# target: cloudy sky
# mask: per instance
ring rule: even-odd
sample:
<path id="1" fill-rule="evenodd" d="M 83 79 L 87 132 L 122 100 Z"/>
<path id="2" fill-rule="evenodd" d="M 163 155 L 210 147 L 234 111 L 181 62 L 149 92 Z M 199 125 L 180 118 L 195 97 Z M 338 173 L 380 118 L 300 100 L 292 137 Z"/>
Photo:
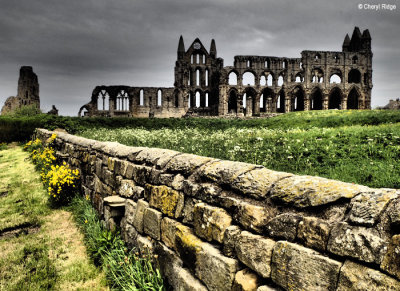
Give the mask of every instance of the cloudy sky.
<path id="1" fill-rule="evenodd" d="M 346 33 L 351 34 L 356 25 L 362 30 L 369 28 L 372 37 L 373 61 L 373 77 L 372 106 L 384 105 L 391 99 L 400 97 L 400 1 L 396 0 L 383 1 L 396 6 L 384 7 L 380 5 L 377 10 L 368 9 L 368 4 L 381 4 L 378 0 L 339 0 L 333 1 L 311 0 L 280 0 L 204 0 L 200 1 L 176 0 L 0 0 L 0 107 L 8 96 L 16 96 L 19 66 L 31 65 L 39 78 L 42 110 L 48 111 L 54 103 L 62 115 L 76 115 L 80 107 L 89 101 L 93 88 L 97 85 L 159 86 L 172 87 L 174 80 L 174 67 L 179 36 L 183 34 L 186 49 L 197 36 L 208 48 L 213 37 L 216 41 L 218 56 L 223 58 L 226 65 L 232 65 L 234 55 L 259 55 L 299 57 L 302 50 L 340 50 Z"/>

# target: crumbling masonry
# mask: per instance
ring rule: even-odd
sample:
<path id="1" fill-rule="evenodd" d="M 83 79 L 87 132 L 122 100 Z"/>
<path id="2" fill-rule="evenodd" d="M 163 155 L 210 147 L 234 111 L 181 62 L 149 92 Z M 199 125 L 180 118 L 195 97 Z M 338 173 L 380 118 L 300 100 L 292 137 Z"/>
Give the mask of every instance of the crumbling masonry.
<path id="1" fill-rule="evenodd" d="M 151 117 L 212 116 L 265 116 L 271 113 L 282 113 L 295 111 L 331 109 L 371 109 L 372 67 L 371 37 L 368 30 L 361 31 L 355 26 L 351 39 L 347 33 L 341 51 L 301 51 L 301 58 L 294 58 L 263 56 L 235 56 L 233 66 L 224 66 L 224 59 L 218 58 L 215 40 L 211 41 L 210 51 L 206 49 L 199 39 L 195 40 L 186 51 L 182 35 L 179 41 L 175 71 L 175 81 L 173 88 L 116 86 L 98 86 L 93 90 L 91 101 L 80 108 L 79 116 L 104 116 Z"/>
<path id="2" fill-rule="evenodd" d="M 39 86 L 38 79 L 37 75 L 33 71 L 32 66 L 22 66 L 20 69 L 20 74 L 18 84 L 17 96 L 12 96 L 6 99 L 5 103 L 1 111 L 1 115 L 14 111 L 22 106 L 30 105 L 34 105 L 38 108 L 40 108 Z"/>

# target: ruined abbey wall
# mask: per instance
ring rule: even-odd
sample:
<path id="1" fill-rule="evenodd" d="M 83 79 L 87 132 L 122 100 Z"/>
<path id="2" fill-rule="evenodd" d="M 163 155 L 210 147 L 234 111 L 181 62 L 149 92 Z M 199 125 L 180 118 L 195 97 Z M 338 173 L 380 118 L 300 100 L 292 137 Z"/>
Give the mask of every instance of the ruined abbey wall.
<path id="1" fill-rule="evenodd" d="M 400 191 L 393 189 L 376 189 L 322 178 L 272 171 L 257 165 L 221 160 L 168 150 L 140 147 L 130 147 L 112 142 L 100 142 L 59 132 L 55 141 L 56 157 L 80 169 L 82 180 L 82 190 L 90 199 L 108 227 L 120 227 L 125 241 L 142 252 L 149 250 L 154 254 L 164 276 L 175 290 L 317 290 L 400 290 Z M 44 141 L 53 133 L 39 128 L 35 134 Z"/>
<path id="2" fill-rule="evenodd" d="M 333 109 L 371 109 L 372 67 L 371 37 L 368 30 L 361 31 L 356 26 L 351 38 L 346 34 L 341 51 L 301 51 L 301 58 L 292 58 L 268 56 L 235 56 L 233 66 L 224 66 L 224 59 L 217 57 L 216 41 L 212 40 L 208 51 L 198 38 L 186 50 L 182 36 L 179 41 L 175 66 L 175 80 L 173 88 L 150 88 L 119 86 L 98 86 L 93 90 L 90 103 L 83 105 L 78 115 L 93 116 L 102 116 L 167 117 L 179 117 L 187 115 L 198 116 L 264 116 L 273 113 L 282 113 L 294 111 Z M 127 94 L 130 106 L 125 108 L 125 112 L 116 112 L 117 97 Z M 106 95 L 109 105 L 104 107 L 97 102 Z M 144 98 L 153 102 L 140 102 Z"/>

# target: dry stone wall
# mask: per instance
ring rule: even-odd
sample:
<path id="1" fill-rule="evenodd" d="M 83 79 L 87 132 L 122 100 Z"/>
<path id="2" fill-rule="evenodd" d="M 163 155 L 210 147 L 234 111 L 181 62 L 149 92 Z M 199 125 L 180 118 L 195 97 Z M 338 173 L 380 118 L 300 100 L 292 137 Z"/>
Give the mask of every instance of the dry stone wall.
<path id="1" fill-rule="evenodd" d="M 148 250 L 153 253 L 164 276 L 175 290 L 396 290 L 400 290 L 400 191 L 395 189 L 376 189 L 322 178 L 272 171 L 260 166 L 244 163 L 220 160 L 162 149 L 126 146 L 112 142 L 100 142 L 59 132 L 56 139 L 57 158 L 68 161 L 72 166 L 80 169 L 82 176 L 82 188 L 108 227 L 120 227 L 124 239 L 128 245 L 144 252 Z M 50 131 L 38 129 L 36 135 L 44 141 L 51 135 Z"/>

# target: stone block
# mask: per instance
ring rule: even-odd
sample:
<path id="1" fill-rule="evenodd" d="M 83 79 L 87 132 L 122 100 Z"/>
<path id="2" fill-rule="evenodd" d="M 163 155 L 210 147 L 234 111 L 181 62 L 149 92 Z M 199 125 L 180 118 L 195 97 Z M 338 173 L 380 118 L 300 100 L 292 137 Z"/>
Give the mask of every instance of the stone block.
<path id="1" fill-rule="evenodd" d="M 153 253 L 153 242 L 152 242 L 150 237 L 145 237 L 138 234 L 136 241 L 137 247 L 138 248 L 141 255 L 144 256 L 152 255 Z"/>
<path id="2" fill-rule="evenodd" d="M 237 260 L 223 256 L 217 249 L 209 244 L 204 243 L 201 248 L 200 252 L 197 253 L 196 266 L 195 273 L 198 278 L 204 283 L 209 290 L 221 291 L 228 290 L 232 290 L 233 281 L 236 273 L 238 269 L 238 264 Z"/>
<path id="3" fill-rule="evenodd" d="M 400 226 L 400 198 L 399 198 L 395 200 L 394 200 L 388 209 L 389 211 L 388 212 L 392 227 L 396 227 Z"/>
<path id="4" fill-rule="evenodd" d="M 133 172 L 132 176 L 136 184 L 143 186 L 150 180 L 151 172 L 152 172 L 152 168 L 146 166 L 134 165 L 133 166 Z"/>
<path id="5" fill-rule="evenodd" d="M 332 253 L 337 255 L 351 257 L 369 263 L 375 263 L 379 265 L 387 248 L 385 240 L 381 238 L 379 232 L 375 229 L 358 226 L 351 226 L 346 223 L 338 223 L 332 228 L 329 241 L 328 242 L 327 250 Z"/>
<path id="6" fill-rule="evenodd" d="M 225 256 L 232 257 L 235 255 L 235 247 L 236 241 L 237 241 L 241 231 L 239 227 L 234 225 L 230 225 L 232 226 L 227 227 L 224 234 L 223 247 L 223 252 Z"/>
<path id="7" fill-rule="evenodd" d="M 377 221 L 383 211 L 391 200 L 398 197 L 397 191 L 393 189 L 374 189 L 373 191 L 369 192 L 362 193 L 351 200 L 351 209 L 349 219 L 351 223 L 355 224 L 369 226 L 373 226 Z"/>
<path id="8" fill-rule="evenodd" d="M 334 202 L 342 198 L 352 198 L 360 193 L 368 191 L 368 188 L 364 186 L 341 182 L 324 178 L 311 176 L 293 176 L 277 181 L 271 191 L 271 197 L 278 202 L 285 204 L 292 205 L 296 207 L 301 208 L 323 205 Z"/>
<path id="9" fill-rule="evenodd" d="M 341 263 L 324 256 L 317 252 L 312 250 L 289 242 L 281 241 L 276 243 L 273 251 L 271 269 L 271 277 L 274 282 L 286 290 L 336 290 L 339 272 L 342 265 Z"/>
<path id="10" fill-rule="evenodd" d="M 337 291 L 349 291 L 347 290 L 356 291 L 372 290 L 377 291 L 396 290 L 400 290 L 400 282 L 378 271 L 359 264 L 355 263 L 351 261 L 347 260 L 341 269 L 339 278 Z"/>
<path id="11" fill-rule="evenodd" d="M 328 242 L 330 231 L 330 227 L 329 223 L 317 218 L 313 217 L 304 217 L 302 221 L 299 224 L 297 232 L 297 238 L 306 246 L 318 250 L 325 251 Z"/>
<path id="12" fill-rule="evenodd" d="M 214 160 L 215 159 L 189 154 L 183 154 L 185 153 L 177 155 L 171 158 L 171 159 L 165 166 L 164 170 L 168 172 L 181 173 L 186 176 L 188 176 L 193 173 L 196 169 L 210 161 Z"/>
<path id="13" fill-rule="evenodd" d="M 149 207 L 149 204 L 147 202 L 142 199 L 138 200 L 136 209 L 135 214 L 133 220 L 133 225 L 139 233 L 143 233 L 143 218 L 145 210 Z"/>
<path id="14" fill-rule="evenodd" d="M 261 276 L 265 278 L 269 278 L 271 273 L 271 257 L 272 253 L 275 243 L 275 241 L 263 237 L 259 235 L 255 235 L 244 230 L 241 234 L 236 237 L 237 240 L 235 244 L 235 251 L 238 258 L 241 262 L 256 272 Z"/>
<path id="15" fill-rule="evenodd" d="M 234 217 L 245 229 L 254 231 L 260 233 L 263 231 L 266 225 L 269 220 L 276 216 L 277 210 L 272 208 L 267 208 L 267 206 L 258 205 L 252 204 L 245 202 L 240 202 L 238 208 L 237 213 L 235 213 Z"/>
<path id="16" fill-rule="evenodd" d="M 104 198 L 104 204 L 109 205 L 109 206 L 114 208 L 119 207 L 124 207 L 126 199 L 116 195 L 112 195 Z"/>
<path id="17" fill-rule="evenodd" d="M 202 202 L 200 200 L 188 197 L 185 197 L 185 199 L 184 206 L 182 212 L 183 219 L 183 223 L 193 225 L 194 221 L 193 217 L 194 215 L 194 208 L 195 204 Z"/>
<path id="18" fill-rule="evenodd" d="M 138 234 L 137 230 L 131 225 L 132 224 L 126 223 L 124 228 L 123 229 L 123 238 L 125 242 L 130 248 L 135 247 L 137 247 L 137 240 Z"/>
<path id="19" fill-rule="evenodd" d="M 257 289 L 259 285 L 259 280 L 258 276 L 246 268 L 236 273 L 235 278 L 232 289 L 234 291 L 257 291 Z"/>
<path id="20" fill-rule="evenodd" d="M 180 257 L 187 267 L 194 269 L 196 265 L 197 255 L 201 250 L 204 243 L 196 236 L 195 236 L 190 228 L 179 223 L 176 224 L 175 245 Z"/>
<path id="21" fill-rule="evenodd" d="M 115 160 L 114 171 L 116 175 L 126 176 L 127 163 L 126 161 L 122 161 L 122 160 L 117 159 Z"/>
<path id="22" fill-rule="evenodd" d="M 400 280 L 400 235 L 394 235 L 391 239 L 388 249 L 384 257 L 381 265 L 381 269 L 396 277 Z"/>
<path id="23" fill-rule="evenodd" d="M 144 232 L 150 236 L 152 238 L 156 240 L 160 240 L 161 238 L 161 222 L 162 216 L 161 212 L 151 208 L 147 208 L 144 212 L 143 221 Z"/>
<path id="24" fill-rule="evenodd" d="M 194 208 L 194 227 L 196 235 L 209 241 L 214 240 L 222 244 L 223 239 L 226 228 L 230 226 L 232 219 L 230 215 L 223 209 L 216 207 L 210 206 L 206 204 L 202 203 L 197 203 Z"/>
<path id="25" fill-rule="evenodd" d="M 143 197 L 144 193 L 144 188 L 135 185 L 135 184 L 132 180 L 128 180 L 124 179 L 126 180 L 121 180 L 121 182 L 120 186 L 118 190 L 119 193 L 122 197 L 131 198 L 135 200 L 136 200 Z"/>
<path id="26" fill-rule="evenodd" d="M 273 185 L 279 180 L 283 178 L 289 177 L 294 175 L 287 173 L 274 171 L 264 168 L 259 168 L 257 169 L 251 170 L 239 175 L 232 183 L 231 186 L 233 189 L 237 190 L 246 195 L 259 199 L 265 198 L 270 191 Z"/>
<path id="27" fill-rule="evenodd" d="M 279 289 L 277 288 L 265 285 L 259 287 L 258 286 L 257 291 L 280 291 L 283 290 L 279 288 Z"/>
<path id="28" fill-rule="evenodd" d="M 270 237 L 281 238 L 289 241 L 293 241 L 296 237 L 297 227 L 302 216 L 292 213 L 286 213 L 278 215 L 270 220 L 266 225 L 266 229 Z"/>
<path id="29" fill-rule="evenodd" d="M 137 154 L 134 161 L 137 163 L 144 163 L 151 166 L 157 166 L 157 168 L 163 168 L 167 162 L 169 162 L 171 158 L 180 153 L 175 151 L 166 149 L 152 148 L 143 148 L 141 152 Z"/>
<path id="30" fill-rule="evenodd" d="M 198 173 L 201 179 L 204 179 L 215 182 L 222 185 L 232 185 L 237 178 L 241 175 L 256 168 L 258 166 L 251 164 L 245 163 L 232 161 L 228 161 L 222 160 L 224 161 L 214 161 L 200 168 L 199 173 Z M 237 185 L 240 189 L 240 182 L 237 182 Z"/>
<path id="31" fill-rule="evenodd" d="M 137 203 L 130 199 L 126 199 L 125 204 L 125 215 L 126 222 L 133 225 L 133 223 L 137 206 Z"/>
<path id="32" fill-rule="evenodd" d="M 175 217 L 176 218 L 181 217 L 182 212 L 184 204 L 184 197 L 183 193 L 179 192 L 168 187 L 163 185 L 159 186 L 154 186 L 147 184 L 145 188 L 145 196 L 148 201 L 150 206 L 159 209 L 163 213 L 171 217 Z"/>
<path id="33" fill-rule="evenodd" d="M 177 222 L 174 220 L 167 217 L 164 217 L 161 222 L 161 239 L 164 244 L 168 247 L 174 249 L 176 249 L 175 244 L 175 239 Z"/>

